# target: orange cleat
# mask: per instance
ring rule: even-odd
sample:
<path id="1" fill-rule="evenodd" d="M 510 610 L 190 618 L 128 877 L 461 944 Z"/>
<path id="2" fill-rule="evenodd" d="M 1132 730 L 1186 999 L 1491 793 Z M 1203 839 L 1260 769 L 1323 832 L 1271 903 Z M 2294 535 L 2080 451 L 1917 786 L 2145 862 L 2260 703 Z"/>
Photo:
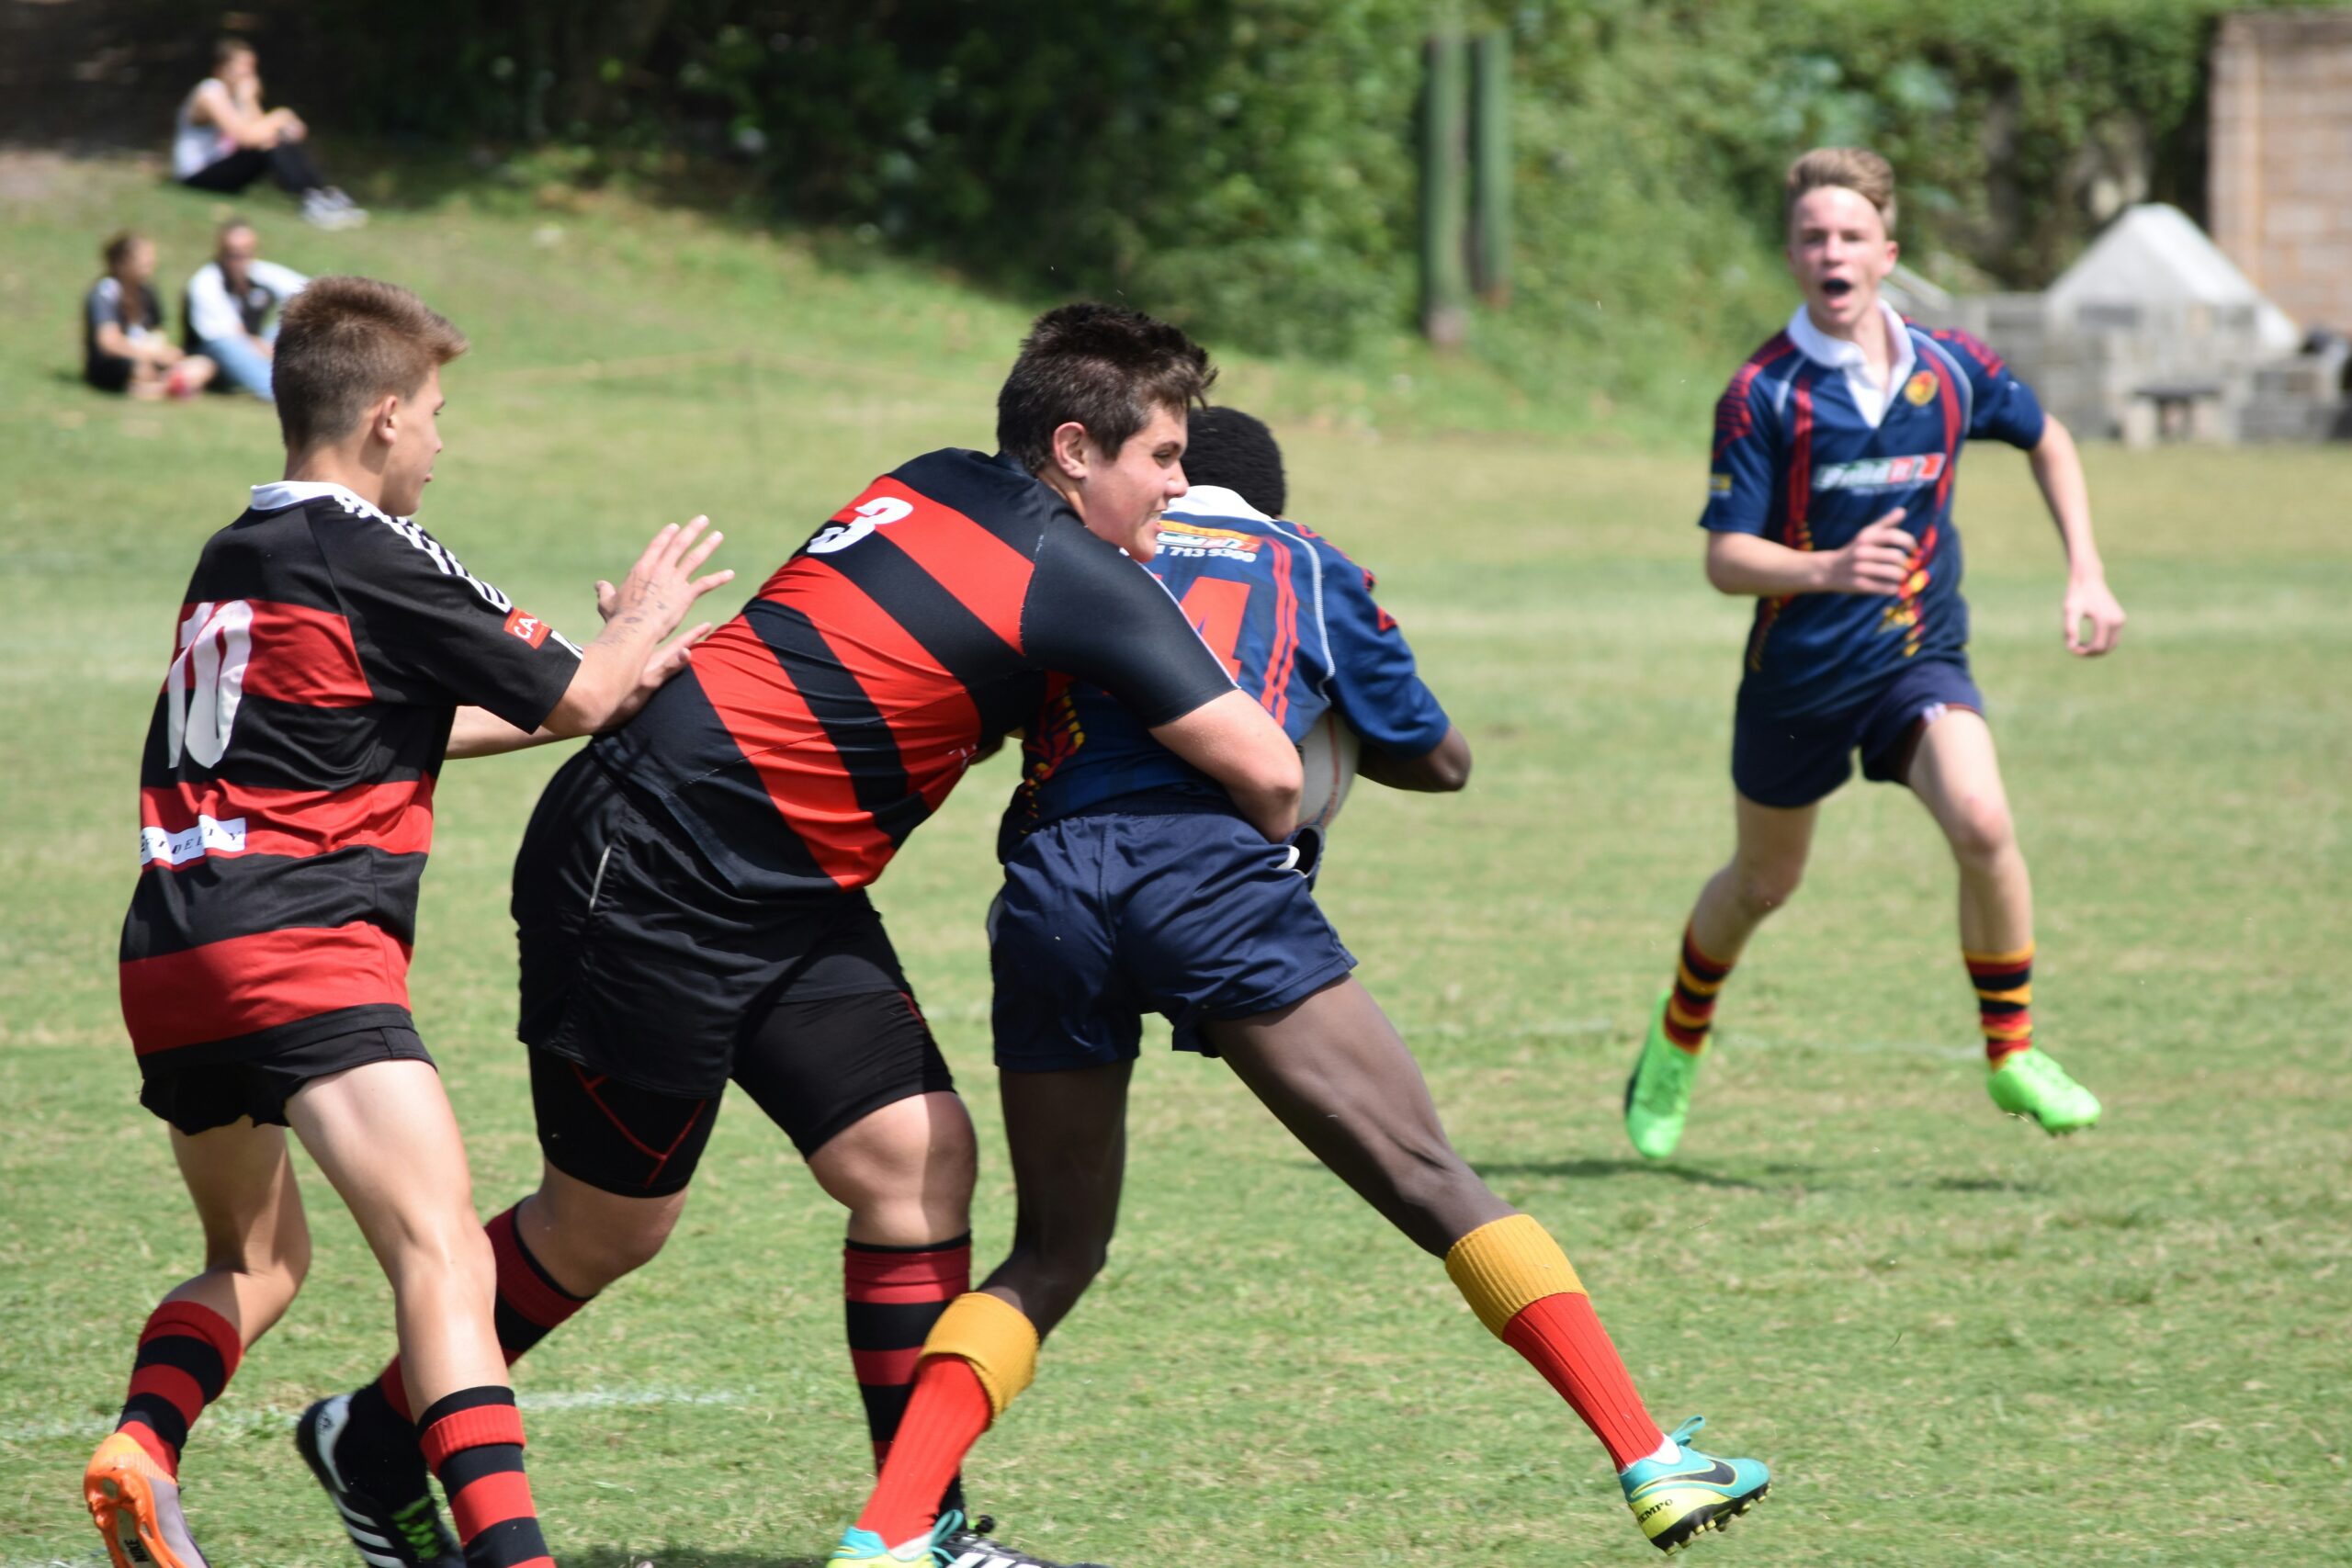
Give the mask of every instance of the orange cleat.
<path id="1" fill-rule="evenodd" d="M 116 1568 L 209 1568 L 209 1563 L 192 1539 L 180 1507 L 178 1485 L 134 1438 L 119 1431 L 107 1438 L 94 1453 L 84 1477 L 85 1498 Z"/>

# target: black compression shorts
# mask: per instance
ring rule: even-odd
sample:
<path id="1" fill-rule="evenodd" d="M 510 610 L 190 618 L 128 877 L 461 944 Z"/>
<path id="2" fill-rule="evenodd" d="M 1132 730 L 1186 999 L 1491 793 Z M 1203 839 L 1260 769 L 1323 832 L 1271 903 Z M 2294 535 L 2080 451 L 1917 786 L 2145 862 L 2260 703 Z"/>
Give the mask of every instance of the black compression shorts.
<path id="1" fill-rule="evenodd" d="M 808 1002 L 786 1001 L 773 1009 L 736 1055 L 734 1081 L 788 1135 L 805 1158 L 869 1112 L 915 1094 L 953 1090 L 952 1077 L 913 999 L 901 994 L 875 992 Z M 598 1189 L 623 1196 L 651 1197 L 679 1191 L 691 1181 L 716 1122 L 721 1098 L 677 1096 L 632 1086 L 536 1048 L 531 1055 L 533 1102 L 542 1153 L 558 1170 Z"/>

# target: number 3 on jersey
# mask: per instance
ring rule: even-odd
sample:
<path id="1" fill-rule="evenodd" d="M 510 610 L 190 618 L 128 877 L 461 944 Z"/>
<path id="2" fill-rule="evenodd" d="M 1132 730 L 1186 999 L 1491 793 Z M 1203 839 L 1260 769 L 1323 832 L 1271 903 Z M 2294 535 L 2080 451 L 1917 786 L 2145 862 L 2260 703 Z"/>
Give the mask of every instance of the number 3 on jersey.
<path id="1" fill-rule="evenodd" d="M 1247 582 L 1204 577 L 1195 580 L 1181 602 L 1181 606 L 1210 650 L 1223 662 L 1229 675 L 1238 681 L 1239 666 L 1237 651 L 1252 584 Z"/>
<path id="2" fill-rule="evenodd" d="M 168 759 L 176 767 L 184 752 L 204 767 L 217 766 L 225 752 L 241 700 L 251 651 L 252 604 L 245 601 L 197 604 L 179 628 L 178 650 L 165 682 Z"/>

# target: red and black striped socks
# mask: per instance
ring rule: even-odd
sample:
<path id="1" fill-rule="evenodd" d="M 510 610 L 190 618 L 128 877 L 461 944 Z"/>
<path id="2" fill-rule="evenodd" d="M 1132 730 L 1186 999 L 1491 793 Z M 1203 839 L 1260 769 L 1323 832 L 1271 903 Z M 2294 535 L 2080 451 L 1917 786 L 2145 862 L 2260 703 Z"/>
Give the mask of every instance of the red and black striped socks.
<path id="1" fill-rule="evenodd" d="M 1717 997 L 1734 964 L 1711 959 L 1697 944 L 1692 928 L 1686 925 L 1674 986 L 1668 999 L 1663 1021 L 1664 1033 L 1674 1045 L 1694 1055 L 1704 1050 L 1712 1026 Z"/>
<path id="2" fill-rule="evenodd" d="M 2031 1047 L 2033 1028 L 2030 1011 L 2033 946 L 2030 942 L 2010 953 L 1980 953 L 1963 950 L 1963 957 L 1978 998 L 1988 1066 L 1997 1070 L 2009 1056 Z"/>
<path id="3" fill-rule="evenodd" d="M 193 1425 L 208 1404 L 217 1400 L 240 1362 L 243 1348 L 241 1334 L 224 1316 L 193 1301 L 165 1301 L 154 1310 L 142 1330 L 126 1399 L 116 1429 L 131 1436 L 167 1475 L 176 1480 L 179 1453 Z"/>
<path id="4" fill-rule="evenodd" d="M 514 1223 L 519 1203 L 493 1217 L 485 1226 L 492 1247 L 495 1268 L 494 1325 L 503 1358 L 509 1367 L 594 1298 L 572 1295 L 561 1288 L 524 1246 Z M 354 1399 L 354 1421 L 374 1413 L 376 1397 L 404 1425 L 413 1418 L 398 1357 L 394 1358 L 373 1386 L 374 1398 L 365 1389 Z"/>
<path id="5" fill-rule="evenodd" d="M 852 1364 L 865 1413 L 877 1474 L 899 1432 L 914 1384 L 917 1362 L 926 1337 L 948 1303 L 969 1290 L 971 1248 L 969 1234 L 946 1241 L 910 1247 L 891 1247 L 846 1242 L 843 1256 L 845 1325 Z M 964 1507 L 959 1478 L 950 1477 L 939 1505 L 941 1510 Z"/>
<path id="6" fill-rule="evenodd" d="M 555 1568 L 541 1533 L 524 1463 L 524 1428 L 510 1389 L 489 1384 L 452 1393 L 433 1404 L 417 1425 L 424 1457 L 448 1497 L 452 1521 L 469 1568 Z"/>

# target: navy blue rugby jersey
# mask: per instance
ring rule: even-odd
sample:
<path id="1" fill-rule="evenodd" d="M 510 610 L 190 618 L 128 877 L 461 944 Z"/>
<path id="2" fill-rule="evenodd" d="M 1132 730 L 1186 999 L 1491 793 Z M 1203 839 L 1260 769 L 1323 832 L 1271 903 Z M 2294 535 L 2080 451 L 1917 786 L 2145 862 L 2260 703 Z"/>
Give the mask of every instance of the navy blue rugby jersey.
<path id="1" fill-rule="evenodd" d="M 420 882 L 431 837 L 434 788 L 458 706 L 478 705 L 520 728 L 536 729 L 564 694 L 579 665 L 579 649 L 479 577 L 413 520 L 390 517 L 337 484 L 285 481 L 254 487 L 250 510 L 206 542 L 183 599 L 171 658 L 147 735 L 141 763 L 141 871 L 120 936 L 120 1004 L 142 1064 L 249 1059 L 353 1028 L 410 1025 L 406 981 Z"/>
<path id="2" fill-rule="evenodd" d="M 2029 450 L 2041 441 L 2046 419 L 2034 395 L 1987 346 L 1963 332 L 1924 329 L 1887 310 L 1897 355 L 1883 399 L 1856 389 L 1860 351 L 1816 331 L 1801 307 L 1788 327 L 1760 346 L 1734 377 L 1717 406 L 1708 502 L 1699 523 L 1709 530 L 1754 534 L 1804 551 L 1841 549 L 1868 524 L 1899 506 L 1908 509 L 1901 526 L 1917 541 L 1908 580 L 1898 596 L 1809 593 L 1759 599 L 1748 643 L 1740 701 L 1753 711 L 1793 719 L 1834 711 L 1867 697 L 1911 660 L 1959 656 L 1968 641 L 1968 612 L 1960 592 L 1963 559 L 1951 506 L 1958 461 L 1968 438 L 1986 435 Z"/>
<path id="3" fill-rule="evenodd" d="M 1332 709 L 1369 745 L 1402 757 L 1422 756 L 1443 740 L 1451 721 L 1418 672 L 1413 654 L 1396 623 L 1374 599 L 1374 578 L 1313 529 L 1259 513 L 1232 490 L 1199 485 L 1167 511 L 1151 567 L 1242 689 L 1256 697 L 1295 742 Z M 1069 814 L 1126 795 L 1170 791 L 1225 800 L 1223 788 L 1153 740 L 1146 729 L 1099 689 L 1076 680 L 1058 677 L 1048 683 L 1043 706 L 1026 728 L 1023 777 L 1004 820 L 1003 852 L 1022 834 Z"/>

